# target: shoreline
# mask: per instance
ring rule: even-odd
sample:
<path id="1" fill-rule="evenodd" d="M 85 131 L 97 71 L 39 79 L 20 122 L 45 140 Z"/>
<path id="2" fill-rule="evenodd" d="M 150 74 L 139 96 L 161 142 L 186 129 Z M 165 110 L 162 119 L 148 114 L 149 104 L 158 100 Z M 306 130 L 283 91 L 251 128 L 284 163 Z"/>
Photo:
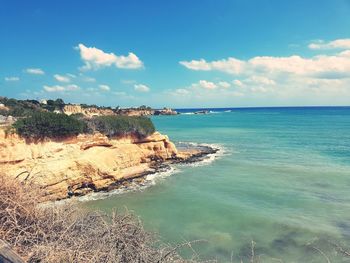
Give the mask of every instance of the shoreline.
<path id="1" fill-rule="evenodd" d="M 91 192 L 87 193 L 78 193 L 69 197 L 62 199 L 54 201 L 55 202 L 64 202 L 70 200 L 77 200 L 83 202 L 93 200 L 98 200 L 106 198 L 112 195 L 120 194 L 137 191 L 147 188 L 154 184 L 154 179 L 150 179 L 147 177 L 154 175 L 160 175 L 155 177 L 158 178 L 166 177 L 172 174 L 178 170 L 173 165 L 188 165 L 193 164 L 200 163 L 210 158 L 211 156 L 216 154 L 222 150 L 216 147 L 209 146 L 206 144 L 198 144 L 192 148 L 188 148 L 188 152 L 183 152 L 179 151 L 180 155 L 183 154 L 188 154 L 191 156 L 186 159 L 176 158 L 169 160 L 163 161 L 159 161 L 152 164 L 149 170 L 140 173 L 118 181 L 96 191 Z M 192 151 L 196 151 L 196 153 L 190 152 Z M 188 143 L 189 146 L 193 143 Z M 201 147 L 201 150 L 197 149 Z"/>
<path id="2" fill-rule="evenodd" d="M 156 132 L 149 136 L 141 139 L 133 136 L 127 136 L 115 138 L 110 138 L 98 133 L 91 135 L 81 135 L 61 140 L 47 140 L 39 142 L 29 142 L 15 134 L 8 135 L 4 132 L 0 132 L 0 143 L 4 146 L 0 148 L 0 167 L 4 174 L 23 183 L 36 185 L 42 190 L 43 202 L 61 200 L 76 196 L 83 196 L 90 193 L 103 192 L 109 192 L 122 187 L 124 188 L 136 183 L 140 185 L 145 184 L 147 177 L 169 170 L 174 164 L 191 164 L 198 163 L 207 157 L 217 153 L 219 149 L 207 145 L 193 144 L 189 143 L 186 147 L 181 146 L 177 147 L 169 140 L 168 136 Z"/>

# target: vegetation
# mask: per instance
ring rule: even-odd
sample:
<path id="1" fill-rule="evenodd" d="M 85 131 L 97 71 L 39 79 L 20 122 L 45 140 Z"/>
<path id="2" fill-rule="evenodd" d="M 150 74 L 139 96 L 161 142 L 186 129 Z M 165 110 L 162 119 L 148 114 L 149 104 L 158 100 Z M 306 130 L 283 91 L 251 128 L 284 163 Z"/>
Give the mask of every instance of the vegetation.
<path id="1" fill-rule="evenodd" d="M 146 117 L 111 116 L 104 116 L 94 117 L 90 119 L 84 118 L 81 114 L 77 114 L 70 116 L 64 114 L 47 112 L 33 112 L 30 116 L 17 120 L 13 125 L 14 128 L 19 135 L 25 138 L 39 139 L 46 138 L 60 138 L 75 135 L 82 133 L 90 133 L 99 132 L 109 137 L 126 135 L 129 134 L 133 134 L 139 137 L 145 137 L 155 132 L 155 128 L 151 120 Z"/>
<path id="2" fill-rule="evenodd" d="M 68 136 L 77 135 L 85 131 L 86 124 L 82 121 L 64 114 L 60 114 L 48 112 L 34 112 L 28 117 L 21 119 L 17 120 L 13 125 L 17 133 L 21 136 L 27 138 L 39 139 L 47 137 L 52 138 L 66 137 Z"/>
<path id="3" fill-rule="evenodd" d="M 152 110 L 152 108 L 148 106 L 142 105 L 136 109 L 141 110 Z"/>
<path id="4" fill-rule="evenodd" d="M 91 108 L 102 109 L 106 109 L 116 111 L 118 110 L 119 106 L 117 106 L 117 107 L 113 109 L 112 107 L 108 106 L 98 106 L 94 104 L 91 105 L 87 104 L 81 104 L 79 105 L 83 108 Z"/>
<path id="5" fill-rule="evenodd" d="M 66 104 L 62 99 L 48 100 L 45 102 L 40 102 L 36 100 L 23 100 L 9 99 L 5 97 L 0 97 L 0 104 L 6 105 L 6 109 L 0 109 L 0 115 L 16 117 L 18 119 L 13 125 L 13 127 L 19 135 L 26 138 L 41 139 L 46 137 L 51 138 L 58 138 L 65 137 L 82 133 L 90 133 L 99 132 L 109 137 L 133 134 L 140 137 L 144 137 L 154 133 L 155 128 L 152 122 L 149 118 L 143 117 L 115 116 L 100 116 L 89 119 L 85 118 L 83 114 L 74 114 L 70 116 L 55 113 L 56 111 L 61 112 Z M 109 109 L 119 114 L 119 107 L 113 109 L 110 107 L 99 107 L 96 105 L 91 105 L 81 104 L 82 108 L 93 107 L 100 109 Z M 142 105 L 139 110 L 152 109 Z"/>
<path id="6" fill-rule="evenodd" d="M 58 99 L 54 100 L 47 100 L 47 102 L 48 103 L 40 105 L 43 106 L 41 107 L 51 112 L 58 111 L 62 111 L 65 105 L 64 101 L 61 99 Z"/>
<path id="7" fill-rule="evenodd" d="M 42 110 L 38 101 L 34 100 L 23 100 L 9 99 L 5 97 L 0 97 L 0 104 L 4 104 L 9 110 L 2 110 L 0 111 L 0 115 L 8 116 L 21 117 L 27 116 L 32 114 L 33 112 L 40 111 Z"/>
<path id="8" fill-rule="evenodd" d="M 152 122 L 149 118 L 142 116 L 138 117 L 120 116 L 100 116 L 90 119 L 86 119 L 89 130 L 97 131 L 109 137 L 125 135 L 130 134 L 134 134 L 140 137 L 145 137 L 155 132 L 155 128 Z"/>
<path id="9" fill-rule="evenodd" d="M 186 245 L 191 246 L 190 242 L 174 247 L 160 244 L 155 236 L 145 231 L 140 221 L 129 213 L 122 214 L 118 213 L 106 214 L 100 212 L 83 210 L 71 203 L 56 205 L 39 206 L 38 201 L 41 197 L 39 189 L 32 185 L 22 185 L 0 174 L 0 237 L 10 244 L 27 262 L 45 262 L 49 263 L 64 262 L 84 263 L 90 262 L 186 262 L 178 254 L 176 250 Z"/>

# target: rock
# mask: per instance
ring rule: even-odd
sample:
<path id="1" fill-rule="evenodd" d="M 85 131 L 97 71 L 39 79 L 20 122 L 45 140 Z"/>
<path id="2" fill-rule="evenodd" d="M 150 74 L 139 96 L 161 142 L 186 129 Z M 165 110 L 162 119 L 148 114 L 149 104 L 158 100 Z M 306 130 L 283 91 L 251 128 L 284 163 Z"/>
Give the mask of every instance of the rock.
<path id="1" fill-rule="evenodd" d="M 99 116 L 116 115 L 114 111 L 110 109 L 102 108 L 89 107 L 85 108 L 80 105 L 74 105 L 68 104 L 70 105 L 65 105 L 62 112 L 68 115 L 77 114 L 83 114 L 83 115 L 88 117 Z"/>
<path id="2" fill-rule="evenodd" d="M 121 109 L 118 111 L 118 115 L 129 116 L 147 116 L 154 115 L 154 110 L 150 109 L 136 109 L 130 108 L 132 109 Z"/>
<path id="3" fill-rule="evenodd" d="M 21 181 L 31 182 L 40 186 L 45 191 L 45 199 L 52 200 L 67 198 L 69 193 L 80 194 L 107 189 L 113 183 L 127 179 L 138 177 L 152 170 L 155 162 L 160 161 L 172 160 L 178 154 L 175 146 L 168 137 L 157 132 L 147 138 L 140 140 L 132 136 L 120 138 L 110 139 L 100 134 L 90 135 L 81 135 L 63 140 L 47 140 L 39 142 L 27 142 L 15 134 L 6 136 L 4 131 L 0 129 L 0 170 L 6 174 Z"/>
<path id="4" fill-rule="evenodd" d="M 7 111 L 10 109 L 4 105 L 5 104 L 0 103 L 0 109 L 3 110 Z"/>
<path id="5" fill-rule="evenodd" d="M 132 116 L 140 116 L 163 115 L 175 115 L 179 114 L 175 111 L 169 108 L 165 108 L 160 110 L 155 110 L 148 108 L 135 108 L 119 109 L 114 111 L 111 109 L 106 108 L 86 107 L 82 107 L 82 106 L 78 104 L 74 105 L 72 104 L 68 104 L 70 105 L 65 105 L 62 112 L 68 115 L 77 114 L 82 114 L 86 117 L 101 116 L 113 115 Z"/>
<path id="6" fill-rule="evenodd" d="M 156 110 L 154 113 L 154 115 L 177 115 L 178 113 L 178 112 L 173 110 L 169 108 L 165 108 L 161 110 Z"/>
<path id="7" fill-rule="evenodd" d="M 96 134 L 92 136 L 88 136 L 80 135 L 78 137 L 78 141 L 80 141 L 80 149 L 82 150 L 86 150 L 92 147 L 98 147 L 96 146 L 105 147 L 109 147 L 113 146 L 110 141 L 106 136 L 100 134 Z"/>

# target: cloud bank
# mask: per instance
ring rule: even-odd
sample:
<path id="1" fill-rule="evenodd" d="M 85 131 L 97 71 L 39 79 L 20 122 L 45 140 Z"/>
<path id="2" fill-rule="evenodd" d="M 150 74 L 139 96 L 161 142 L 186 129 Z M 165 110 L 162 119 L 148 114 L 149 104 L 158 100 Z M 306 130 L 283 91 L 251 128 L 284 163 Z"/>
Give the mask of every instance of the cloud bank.
<path id="1" fill-rule="evenodd" d="M 47 92 L 61 92 L 72 91 L 76 91 L 80 89 L 81 88 L 77 85 L 73 84 L 68 84 L 70 85 L 61 86 L 63 85 L 55 85 L 51 86 L 45 85 L 43 86 L 43 90 Z"/>
<path id="2" fill-rule="evenodd" d="M 173 90 L 172 94 L 191 96 L 198 99 L 206 99 L 210 97 L 215 97 L 224 100 L 226 96 L 244 96 L 248 99 L 260 98 L 264 97 L 266 101 L 272 101 L 278 99 L 282 101 L 292 100 L 328 101 L 332 98 L 340 101 L 347 96 L 350 96 L 350 39 L 340 39 L 332 41 L 320 41 L 312 42 L 307 48 L 317 50 L 321 53 L 310 57 L 304 57 L 299 55 L 283 56 L 258 56 L 245 60 L 234 57 L 230 57 L 217 60 L 208 61 L 202 58 L 178 62 L 187 69 L 194 71 L 212 72 L 211 77 L 215 72 L 222 73 L 226 73 L 226 77 L 222 75 L 211 80 L 202 80 L 181 88 Z M 328 49 L 327 53 L 321 52 Z"/>
<path id="3" fill-rule="evenodd" d="M 332 41 L 327 42 L 322 40 L 315 41 L 309 44 L 308 47 L 311 49 L 316 50 L 343 49 L 350 49 L 350 38 L 346 38 L 348 39 L 339 39 Z"/>

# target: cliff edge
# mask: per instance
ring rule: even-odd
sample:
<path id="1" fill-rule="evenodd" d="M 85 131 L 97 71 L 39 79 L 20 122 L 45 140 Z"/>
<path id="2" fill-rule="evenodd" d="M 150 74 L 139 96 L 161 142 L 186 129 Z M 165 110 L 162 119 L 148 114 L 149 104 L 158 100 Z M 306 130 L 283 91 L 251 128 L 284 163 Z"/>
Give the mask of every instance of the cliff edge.
<path id="1" fill-rule="evenodd" d="M 0 169 L 6 174 L 23 182 L 38 184 L 43 190 L 46 200 L 57 200 L 66 198 L 71 195 L 79 195 L 94 191 L 107 190 L 115 184 L 126 180 L 144 175 L 153 171 L 162 163 L 183 160 L 190 158 L 199 152 L 185 153 L 179 153 L 168 137 L 157 132 L 143 139 L 139 139 L 133 136 L 112 139 L 100 134 L 75 136 L 62 140 L 48 140 L 36 142 L 29 142 L 15 134 L 7 135 L 0 129 Z"/>

